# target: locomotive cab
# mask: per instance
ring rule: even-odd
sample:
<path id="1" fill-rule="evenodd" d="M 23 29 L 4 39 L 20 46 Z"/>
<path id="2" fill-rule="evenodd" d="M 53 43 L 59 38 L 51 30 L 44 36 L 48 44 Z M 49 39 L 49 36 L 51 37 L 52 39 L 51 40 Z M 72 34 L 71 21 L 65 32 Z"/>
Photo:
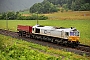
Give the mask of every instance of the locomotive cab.
<path id="1" fill-rule="evenodd" d="M 78 30 L 76 29 L 72 29 L 74 30 L 70 31 L 68 39 L 69 43 L 73 44 L 74 45 L 78 46 L 79 42 L 80 34 Z"/>
<path id="2" fill-rule="evenodd" d="M 39 25 L 35 25 L 34 27 L 33 25 L 32 32 L 33 33 L 40 33 L 40 29 L 36 27 L 40 26 Z"/>
<path id="3" fill-rule="evenodd" d="M 79 33 L 78 31 L 72 31 L 74 32 L 70 32 L 69 40 L 72 41 L 79 41 L 79 36 L 80 38 Z"/>

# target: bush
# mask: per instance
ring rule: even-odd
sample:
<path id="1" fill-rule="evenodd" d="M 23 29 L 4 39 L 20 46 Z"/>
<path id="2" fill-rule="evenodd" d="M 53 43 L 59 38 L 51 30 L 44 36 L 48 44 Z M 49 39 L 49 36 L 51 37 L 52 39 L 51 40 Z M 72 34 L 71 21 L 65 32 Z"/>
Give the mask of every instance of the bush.
<path id="1" fill-rule="evenodd" d="M 8 12 L 7 15 L 6 19 L 7 18 L 9 20 L 15 20 L 16 19 L 16 15 L 15 12 Z"/>
<path id="2" fill-rule="evenodd" d="M 43 15 L 39 15 L 36 13 L 35 13 L 30 16 L 23 16 L 18 12 L 14 13 L 16 12 L 9 12 L 7 13 L 2 13 L 0 16 L 0 20 L 4 19 L 4 20 L 8 19 L 9 20 L 38 20 L 36 19 L 40 20 L 44 20 L 48 19 L 48 17 Z"/>
<path id="3" fill-rule="evenodd" d="M 64 12 L 64 9 L 62 7 L 61 12 Z"/>
<path id="4" fill-rule="evenodd" d="M 43 15 L 40 15 L 40 16 L 36 14 L 34 14 L 28 18 L 31 18 L 28 20 L 38 20 L 36 19 L 40 20 L 44 20 L 48 19 L 48 17 Z"/>
<path id="5" fill-rule="evenodd" d="M 4 44 L 4 40 L 2 36 L 0 39 L 0 50 L 1 50 L 5 47 L 3 46 Z"/>
<path id="6" fill-rule="evenodd" d="M 41 20 L 45 20 L 49 18 L 43 15 L 41 16 L 39 16 L 38 19 Z"/>
<path id="7" fill-rule="evenodd" d="M 37 20 L 38 19 L 38 15 L 36 14 L 32 14 L 32 16 L 30 16 L 30 20 Z"/>
<path id="8" fill-rule="evenodd" d="M 2 15 L 0 15 L 0 20 L 2 20 Z"/>

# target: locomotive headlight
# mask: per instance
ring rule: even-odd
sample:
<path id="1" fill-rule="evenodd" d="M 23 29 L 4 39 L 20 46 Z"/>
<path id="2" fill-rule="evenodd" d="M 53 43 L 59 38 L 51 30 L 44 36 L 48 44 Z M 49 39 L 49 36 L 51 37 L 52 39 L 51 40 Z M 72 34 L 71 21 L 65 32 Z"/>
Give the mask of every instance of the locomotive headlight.
<path id="1" fill-rule="evenodd" d="M 79 36 L 69 36 L 68 40 L 71 41 L 79 41 Z"/>

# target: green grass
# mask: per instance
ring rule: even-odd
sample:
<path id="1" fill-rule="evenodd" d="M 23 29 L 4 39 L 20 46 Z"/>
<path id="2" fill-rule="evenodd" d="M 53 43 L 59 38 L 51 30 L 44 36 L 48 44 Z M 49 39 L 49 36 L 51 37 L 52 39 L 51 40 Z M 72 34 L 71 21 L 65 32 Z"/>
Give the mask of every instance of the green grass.
<path id="1" fill-rule="evenodd" d="M 90 29 L 90 20 L 39 20 L 39 24 L 44 25 L 54 26 L 58 26 L 61 27 L 59 26 L 67 27 L 71 27 L 72 26 L 77 28 L 80 32 L 80 42 L 83 44 L 90 45 L 90 31 L 89 33 Z M 8 26 L 9 30 L 13 31 L 17 31 L 17 25 L 28 25 L 32 26 L 36 25 L 36 20 L 9 20 L 8 22 Z M 5 29 L 6 29 L 6 20 L 0 20 L 0 28 Z"/>
<path id="2" fill-rule="evenodd" d="M 8 36 L 0 35 L 0 43 L 1 43 L 1 39 L 3 43 L 4 44 L 0 44 L 0 45 L 1 46 L 3 46 L 2 50 L 0 47 L 0 59 L 1 60 L 89 60 L 90 58 L 90 57 L 86 57 L 85 55 L 82 56 L 74 54 L 74 53 L 62 51 L 62 50 L 55 49 L 51 47 L 47 47 L 40 45 L 29 42 L 23 41 L 24 40 L 20 40 L 13 38 L 12 38 Z"/>

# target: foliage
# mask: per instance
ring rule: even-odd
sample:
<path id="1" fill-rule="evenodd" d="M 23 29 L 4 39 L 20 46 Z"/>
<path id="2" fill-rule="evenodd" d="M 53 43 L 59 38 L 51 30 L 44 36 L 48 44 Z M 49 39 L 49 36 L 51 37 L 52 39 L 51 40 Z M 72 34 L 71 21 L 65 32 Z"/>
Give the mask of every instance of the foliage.
<path id="1" fill-rule="evenodd" d="M 5 39 L 0 39 L 0 49 L 3 49 L 3 42 L 4 44 L 3 40 Z"/>
<path id="2" fill-rule="evenodd" d="M 36 19 L 40 20 L 44 20 L 48 19 L 48 17 L 43 15 L 40 15 L 40 16 L 37 14 L 33 14 L 30 16 L 30 20 L 38 20 Z"/>
<path id="3" fill-rule="evenodd" d="M 0 60 L 44 60 L 42 59 L 46 60 L 51 57 L 55 57 L 53 56 L 51 56 L 38 51 L 39 50 L 35 50 L 31 49 L 32 48 L 28 46 L 31 44 L 24 41 L 20 41 L 16 39 L 17 40 L 14 39 L 13 41 L 13 38 L 0 35 L 0 39 L 3 39 L 4 40 L 4 44 L 8 46 L 4 49 L 0 49 Z M 55 58 L 57 59 L 56 56 Z M 2 38 L 3 37 L 5 38 Z M 5 42 L 6 41 L 8 42 Z M 23 46 L 23 44 L 24 44 L 24 45 Z"/>
<path id="4" fill-rule="evenodd" d="M 64 8 L 65 8 L 64 5 L 67 5 L 67 8 L 71 10 L 78 11 L 90 11 L 90 0 L 46 0 L 54 4 L 55 5 L 61 4 L 59 5 Z"/>
<path id="5" fill-rule="evenodd" d="M 59 9 L 55 6 L 57 5 L 54 5 L 48 1 L 46 0 L 45 0 L 41 3 L 35 3 L 30 9 L 30 13 L 37 13 L 35 12 L 42 13 L 48 13 L 57 12 Z"/>
<path id="6" fill-rule="evenodd" d="M 44 20 L 48 19 L 48 17 L 43 15 L 42 15 L 37 18 L 40 20 Z"/>
<path id="7" fill-rule="evenodd" d="M 11 20 L 13 20 L 17 18 L 16 15 L 18 15 L 14 13 L 16 12 L 10 12 L 6 13 L 6 16 L 7 14 L 6 19 Z"/>
<path id="8" fill-rule="evenodd" d="M 0 21 L 2 19 L 2 15 L 0 15 Z"/>
<path id="9" fill-rule="evenodd" d="M 0 20 L 1 19 L 6 19 L 6 13 L 2 13 L 1 16 Z"/>
<path id="10" fill-rule="evenodd" d="M 28 42 L 21 40 L 20 40 L 6 36 L 0 35 L 0 39 L 3 39 L 5 41 L 3 42 L 6 47 L 5 49 L 0 49 L 0 60 L 63 60 L 63 59 L 67 60 L 65 59 L 69 60 L 67 59 L 74 60 L 72 59 L 79 60 L 89 60 L 90 58 L 89 57 L 77 55 L 73 53 L 69 52 L 65 52 L 61 50 L 56 49 L 49 47 L 47 47 L 40 45 L 29 42 Z"/>
<path id="11" fill-rule="evenodd" d="M 63 4 L 63 6 L 62 6 L 66 11 L 66 13 L 69 9 L 68 10 L 68 5 L 67 4 Z"/>
<path id="12" fill-rule="evenodd" d="M 80 9 L 80 11 L 84 11 L 85 10 L 89 11 L 90 9 L 90 4 L 89 3 L 85 3 L 84 5 L 83 3 Z"/>
<path id="13" fill-rule="evenodd" d="M 38 15 L 36 14 L 32 14 L 31 19 L 34 20 L 38 19 Z"/>
<path id="14" fill-rule="evenodd" d="M 4 19 L 4 20 L 8 19 L 6 20 L 16 20 L 14 19 L 21 20 L 38 20 L 36 19 L 40 20 L 44 20 L 48 19 L 48 17 L 43 15 L 40 15 L 40 16 L 36 14 L 32 14 L 31 16 L 23 16 L 18 12 L 14 13 L 16 12 L 8 12 L 6 13 L 2 13 L 0 16 L 0 20 Z"/>
<path id="15" fill-rule="evenodd" d="M 64 12 L 64 9 L 62 7 L 61 12 Z"/>
<path id="16" fill-rule="evenodd" d="M 57 12 L 60 10 L 58 8 L 60 7 L 64 9 L 64 11 L 65 9 L 67 13 L 68 10 L 79 11 L 90 11 L 90 1 L 88 0 L 44 0 L 43 2 L 39 3 L 35 3 L 30 9 L 30 13 L 37 13 L 35 12 L 42 13 L 48 13 Z M 62 13 L 62 10 L 61 11 Z"/>
<path id="17" fill-rule="evenodd" d="M 89 11 L 90 9 L 90 3 L 85 3 L 85 1 L 83 0 L 75 0 L 75 2 L 73 2 L 71 8 L 72 6 L 72 10 L 77 11 L 86 11 L 84 10 Z"/>

